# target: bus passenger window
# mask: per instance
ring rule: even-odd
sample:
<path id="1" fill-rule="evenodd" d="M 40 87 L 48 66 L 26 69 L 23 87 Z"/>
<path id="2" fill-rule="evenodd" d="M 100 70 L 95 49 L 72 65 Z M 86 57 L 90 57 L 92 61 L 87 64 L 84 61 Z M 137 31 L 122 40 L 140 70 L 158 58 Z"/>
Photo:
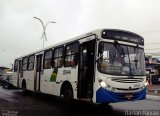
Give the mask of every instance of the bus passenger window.
<path id="1" fill-rule="evenodd" d="M 15 60 L 14 68 L 14 72 L 17 72 L 18 70 L 18 60 Z"/>
<path id="2" fill-rule="evenodd" d="M 44 57 L 44 69 L 48 69 L 52 67 L 52 50 L 48 50 L 50 51 L 46 51 Z"/>
<path id="3" fill-rule="evenodd" d="M 25 57 L 24 59 L 23 57 L 22 66 L 22 71 L 23 71 L 27 70 L 28 58 L 29 57 Z"/>
<path id="4" fill-rule="evenodd" d="M 29 57 L 29 59 L 28 70 L 33 70 L 34 68 L 34 64 L 35 56 L 33 55 Z"/>
<path id="5" fill-rule="evenodd" d="M 72 66 L 76 66 L 78 62 L 78 57 L 79 43 L 78 42 L 76 43 L 72 43 L 74 44 L 67 45 L 66 49 L 65 58 L 65 66 L 67 67 Z"/>
<path id="6" fill-rule="evenodd" d="M 62 67 L 63 65 L 63 47 L 58 47 L 60 48 L 56 48 L 54 51 L 54 56 L 53 61 L 54 59 L 53 67 Z"/>

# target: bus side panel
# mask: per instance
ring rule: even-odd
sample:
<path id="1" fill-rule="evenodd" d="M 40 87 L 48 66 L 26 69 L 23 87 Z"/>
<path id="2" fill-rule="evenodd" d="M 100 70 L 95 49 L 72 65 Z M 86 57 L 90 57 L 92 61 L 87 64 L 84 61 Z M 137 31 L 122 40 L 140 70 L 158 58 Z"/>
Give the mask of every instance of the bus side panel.
<path id="1" fill-rule="evenodd" d="M 63 74 L 64 67 L 60 68 L 54 68 L 53 70 L 52 77 L 54 77 L 53 81 L 54 79 L 55 81 L 54 86 L 53 90 L 54 88 L 53 92 L 54 90 L 54 95 L 59 96 L 60 96 L 60 92 L 62 84 L 62 80 L 65 80 L 65 78 Z"/>
<path id="2" fill-rule="evenodd" d="M 23 71 L 23 79 L 25 79 L 26 80 L 26 87 L 27 87 L 27 90 L 31 90 L 31 91 L 34 91 L 34 71 Z M 21 83 L 22 84 L 22 83 Z M 21 85 L 22 86 L 22 85 Z"/>
<path id="3" fill-rule="evenodd" d="M 73 91 L 74 99 L 77 99 L 77 85 L 78 79 L 77 81 L 78 77 L 78 66 L 74 66 L 76 67 L 67 67 L 59 68 L 57 72 L 56 83 L 55 87 L 54 88 L 54 95 L 60 96 L 61 85 L 62 85 L 64 81 L 66 81 L 70 82 L 70 83 L 72 86 Z"/>
<path id="4" fill-rule="evenodd" d="M 18 72 L 14 72 L 13 75 L 13 84 L 16 88 L 17 87 L 18 77 Z"/>
<path id="5" fill-rule="evenodd" d="M 20 77 L 19 80 L 19 88 L 22 88 L 22 85 L 23 77 Z"/>
<path id="6" fill-rule="evenodd" d="M 44 69 L 43 74 L 41 76 L 41 82 L 40 87 L 41 85 L 40 89 L 42 93 L 53 94 L 54 83 L 55 82 L 51 81 L 50 80 L 52 74 L 52 70 L 54 69 Z"/>
<path id="7" fill-rule="evenodd" d="M 97 76 L 98 77 L 97 65 L 96 67 L 95 76 L 95 80 L 93 86 L 93 92 L 94 90 L 93 94 L 93 98 L 92 99 L 93 103 L 96 103 L 96 92 L 100 87 L 98 80 Z"/>
<path id="8" fill-rule="evenodd" d="M 61 87 L 64 81 L 69 81 L 72 86 L 74 97 L 76 100 L 77 98 L 77 82 L 78 70 L 78 66 L 76 67 L 67 67 L 48 69 L 44 69 L 44 70 L 41 80 L 41 92 L 44 93 L 53 95 L 60 96 L 60 93 Z"/>

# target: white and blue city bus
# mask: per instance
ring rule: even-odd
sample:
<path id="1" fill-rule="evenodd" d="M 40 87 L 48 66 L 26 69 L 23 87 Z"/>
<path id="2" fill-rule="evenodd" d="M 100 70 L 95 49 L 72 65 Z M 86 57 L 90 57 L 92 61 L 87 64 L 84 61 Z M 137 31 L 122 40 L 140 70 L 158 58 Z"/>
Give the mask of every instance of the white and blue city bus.
<path id="1" fill-rule="evenodd" d="M 144 47 L 144 38 L 136 34 L 128 31 L 113 29 L 99 29 L 82 35 L 61 43 L 49 47 L 23 56 L 15 59 L 14 68 L 14 86 L 21 88 L 25 92 L 28 90 L 58 96 L 60 96 L 66 100 L 76 99 L 79 100 L 83 100 L 94 103 L 101 103 L 120 102 L 132 100 L 140 100 L 146 98 L 145 75 L 144 52 L 143 45 Z"/>

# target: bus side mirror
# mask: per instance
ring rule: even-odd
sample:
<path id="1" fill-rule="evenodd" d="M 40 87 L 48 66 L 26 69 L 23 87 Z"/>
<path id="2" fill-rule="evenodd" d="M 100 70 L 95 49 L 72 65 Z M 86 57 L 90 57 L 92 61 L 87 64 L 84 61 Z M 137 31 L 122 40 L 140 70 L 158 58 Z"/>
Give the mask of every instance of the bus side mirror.
<path id="1" fill-rule="evenodd" d="M 101 55 L 102 54 L 104 50 L 104 42 L 99 42 L 98 51 Z"/>

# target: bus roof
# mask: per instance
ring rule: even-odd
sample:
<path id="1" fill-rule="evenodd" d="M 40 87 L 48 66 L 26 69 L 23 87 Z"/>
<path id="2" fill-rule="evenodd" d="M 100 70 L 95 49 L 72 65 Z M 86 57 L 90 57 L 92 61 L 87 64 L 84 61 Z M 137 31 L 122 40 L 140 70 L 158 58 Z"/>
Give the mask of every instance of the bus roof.
<path id="1" fill-rule="evenodd" d="M 101 38 L 101 35 L 103 31 L 108 31 L 106 30 L 113 31 L 120 31 L 133 34 L 138 36 L 143 39 L 143 37 L 135 33 L 129 31 L 118 29 L 98 29 L 94 30 L 84 34 L 82 34 L 71 39 L 69 39 L 65 41 L 55 44 L 45 48 L 32 52 L 24 55 L 20 57 L 15 58 L 18 59 L 25 57 L 29 55 L 35 54 L 41 52 L 45 50 L 50 49 L 54 47 L 60 46 L 64 44 L 70 43 L 75 41 L 80 40 L 84 38 L 92 35 L 96 35 L 96 37 Z"/>

